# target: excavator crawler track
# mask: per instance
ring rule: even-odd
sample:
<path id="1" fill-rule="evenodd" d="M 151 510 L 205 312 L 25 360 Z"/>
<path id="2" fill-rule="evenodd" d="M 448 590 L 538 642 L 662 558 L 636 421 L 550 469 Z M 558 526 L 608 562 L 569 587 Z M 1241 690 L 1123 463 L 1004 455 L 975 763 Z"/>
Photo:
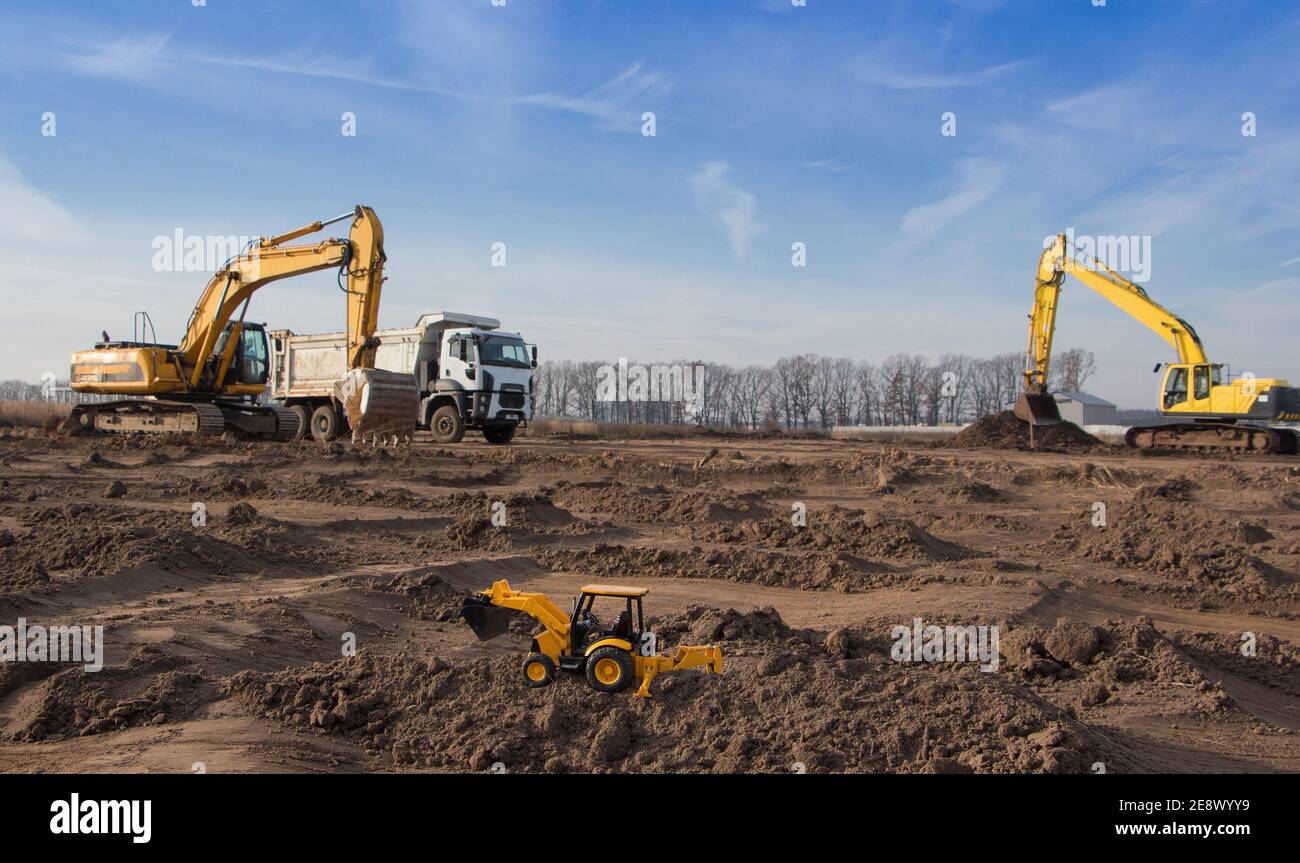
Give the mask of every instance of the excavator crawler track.
<path id="1" fill-rule="evenodd" d="M 137 433 L 154 434 L 191 434 L 203 436 L 218 436 L 229 430 L 250 437 L 280 441 L 294 440 L 300 421 L 294 411 L 278 406 L 215 402 L 191 402 L 144 399 L 129 399 L 119 401 L 81 404 L 74 407 L 62 428 L 90 432 L 125 434 Z"/>
<path id="2" fill-rule="evenodd" d="M 1126 433 L 1125 442 L 1130 448 L 1145 449 L 1192 449 L 1196 450 L 1286 454 L 1294 454 L 1297 449 L 1297 434 L 1292 430 L 1240 424 L 1203 422 L 1131 427 Z"/>

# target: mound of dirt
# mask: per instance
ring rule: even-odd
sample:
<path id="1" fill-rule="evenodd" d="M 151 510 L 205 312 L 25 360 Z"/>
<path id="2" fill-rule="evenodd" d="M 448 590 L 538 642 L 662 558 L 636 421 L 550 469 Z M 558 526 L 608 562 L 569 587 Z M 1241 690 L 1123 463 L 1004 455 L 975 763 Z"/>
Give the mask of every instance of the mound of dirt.
<path id="1" fill-rule="evenodd" d="M 234 526 L 246 526 L 258 524 L 262 521 L 262 517 L 252 505 L 245 501 L 241 501 L 229 507 L 226 517 L 227 524 Z"/>
<path id="2" fill-rule="evenodd" d="M 1170 639 L 1190 659 L 1211 672 L 1224 671 L 1277 691 L 1294 701 L 1300 701 L 1300 647 L 1266 634 L 1259 634 L 1254 641 L 1254 653 L 1243 654 L 1244 639 L 1238 634 L 1191 632 L 1171 632 Z M 1295 725 L 1300 725 L 1300 716 L 1293 717 Z"/>
<path id="3" fill-rule="evenodd" d="M 1199 487 L 1195 482 L 1185 477 L 1174 477 L 1160 482 L 1144 484 L 1138 488 L 1134 498 L 1143 499 L 1161 498 L 1173 501 L 1187 501 L 1191 499 L 1191 492 Z"/>
<path id="4" fill-rule="evenodd" d="M 949 492 L 952 496 L 964 501 L 977 503 L 988 502 L 998 502 L 1005 499 L 1005 495 L 997 488 L 983 481 L 968 478 L 957 483 Z"/>
<path id="5" fill-rule="evenodd" d="M 1051 628 L 1033 625 L 1019 626 L 1002 633 L 999 646 L 1008 671 L 1024 678 L 1030 685 L 1051 691 L 1057 704 L 1072 697 L 1084 710 L 1106 704 L 1117 694 L 1122 698 L 1141 697 L 1154 689 L 1167 693 L 1177 693 L 1183 710 L 1194 715 L 1251 721 L 1216 680 L 1207 677 L 1182 641 L 1169 638 L 1157 630 L 1146 617 L 1130 623 L 1109 622 L 1101 627 L 1062 619 Z M 1194 635 L 1186 641 L 1200 651 L 1217 644 L 1219 637 Z"/>
<path id="6" fill-rule="evenodd" d="M 806 526 L 796 527 L 786 520 L 746 521 L 739 524 L 714 524 L 693 529 L 692 536 L 697 540 L 719 543 L 751 544 L 771 548 L 815 548 L 833 550 L 868 558 L 950 561 L 979 556 L 978 552 L 939 538 L 907 519 L 892 518 L 833 506 L 828 512 L 809 515 Z"/>
<path id="7" fill-rule="evenodd" d="M 652 618 L 649 622 L 650 627 L 669 647 L 680 644 L 704 644 L 737 640 L 781 643 L 795 636 L 795 631 L 785 624 L 778 611 L 771 606 L 743 613 L 733 609 L 722 611 L 710 606 L 691 605 L 684 612 Z"/>
<path id="8" fill-rule="evenodd" d="M 227 690 L 265 716 L 311 732 L 346 736 L 399 765 L 515 772 L 936 772 L 1086 772 L 1095 760 L 1134 767 L 1133 757 L 1112 747 L 1107 737 L 1033 694 L 1025 685 L 1004 676 L 829 657 L 819 646 L 791 644 L 789 638 L 758 657 L 733 660 L 721 676 L 691 671 L 658 676 L 652 700 L 596 693 L 581 680 L 564 676 L 544 691 L 524 687 L 517 657 L 472 660 L 458 664 L 406 655 L 368 655 L 276 673 L 242 672 L 227 681 Z"/>
<path id="9" fill-rule="evenodd" d="M 1257 524 L 1218 516 L 1200 506 L 1158 494 L 1136 494 L 1129 503 L 1109 505 L 1105 527 L 1092 527 L 1091 509 L 1058 528 L 1051 540 L 1059 546 L 1086 558 L 1154 572 L 1190 583 L 1213 592 L 1251 598 L 1261 598 L 1300 594 L 1300 577 L 1263 557 L 1274 534 Z"/>
<path id="10" fill-rule="evenodd" d="M 771 510 L 758 493 L 739 494 L 723 489 L 670 489 L 662 485 L 640 486 L 617 481 L 599 481 L 572 483 L 561 481 L 556 486 L 556 499 L 571 512 L 593 513 L 626 522 L 658 524 L 711 524 L 734 523 L 745 519 L 764 518 L 771 514 Z"/>
<path id="11" fill-rule="evenodd" d="M 647 578 L 703 578 L 790 588 L 852 592 L 910 581 L 915 577 L 908 572 L 898 573 L 889 567 L 856 558 L 846 553 L 811 549 L 794 553 L 743 548 L 711 550 L 696 546 L 680 549 L 628 546 L 597 542 L 583 548 L 549 548 L 532 553 L 535 560 L 554 571 L 581 573 L 594 581 L 624 582 L 629 574 Z"/>
<path id="12" fill-rule="evenodd" d="M 83 579 L 153 566 L 169 572 L 183 572 L 198 568 L 216 571 L 258 571 L 270 564 L 291 564 L 305 558 L 313 561 L 323 559 L 328 552 L 309 541 L 299 542 L 271 520 L 262 518 L 248 505 L 246 511 L 232 506 L 235 516 L 204 529 L 192 525 L 190 512 L 127 509 L 85 503 L 37 509 L 20 519 L 26 531 L 11 534 L 13 541 L 0 548 L 0 593 L 49 584 L 51 572 Z M 241 521 L 240 514 L 251 511 L 253 515 Z"/>
<path id="13" fill-rule="evenodd" d="M 419 619 L 448 622 L 460 620 L 460 610 L 468 594 L 464 591 L 456 589 L 445 580 L 432 572 L 417 573 L 403 573 L 376 585 L 367 578 L 367 583 L 375 589 L 400 594 L 409 598 L 412 602 L 404 611 Z"/>
<path id="14" fill-rule="evenodd" d="M 960 431 L 951 439 L 954 446 L 966 448 L 1030 449 L 1030 427 L 1010 411 L 1003 412 L 981 418 Z M 1093 447 L 1105 447 L 1104 443 L 1072 423 L 1063 422 L 1051 425 L 1034 428 L 1034 446 L 1038 449 L 1054 449 L 1074 451 L 1083 450 Z"/>
<path id="15" fill-rule="evenodd" d="M 86 673 L 79 665 L 54 673 L 43 682 L 16 720 L 20 725 L 12 734 L 13 739 L 32 742 L 83 736 L 148 724 L 158 725 L 187 718 L 216 697 L 217 687 L 199 672 L 183 668 L 187 661 L 178 657 L 162 655 L 147 647 L 134 651 L 124 666 Z"/>

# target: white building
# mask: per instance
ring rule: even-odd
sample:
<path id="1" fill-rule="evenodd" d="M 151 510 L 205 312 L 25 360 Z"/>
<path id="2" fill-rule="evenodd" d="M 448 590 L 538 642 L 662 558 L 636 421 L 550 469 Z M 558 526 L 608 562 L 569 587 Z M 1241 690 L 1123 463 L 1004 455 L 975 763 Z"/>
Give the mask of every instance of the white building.
<path id="1" fill-rule="evenodd" d="M 1106 425 L 1120 425 L 1120 420 L 1116 405 L 1093 395 L 1077 392 L 1057 392 L 1053 394 L 1062 419 L 1079 426 Z"/>

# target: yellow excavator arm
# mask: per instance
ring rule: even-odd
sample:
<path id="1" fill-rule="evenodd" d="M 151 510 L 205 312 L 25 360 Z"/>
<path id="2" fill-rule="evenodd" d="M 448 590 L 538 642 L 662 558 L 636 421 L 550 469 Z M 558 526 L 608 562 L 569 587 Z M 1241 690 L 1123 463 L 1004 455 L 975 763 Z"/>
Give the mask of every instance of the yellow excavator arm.
<path id="1" fill-rule="evenodd" d="M 178 353 L 188 374 L 190 390 L 205 388 L 205 370 L 211 381 L 221 381 L 238 343 L 238 330 L 232 331 L 221 357 L 212 357 L 218 341 L 237 310 L 259 289 L 277 280 L 338 267 L 346 274 L 348 358 L 348 370 L 373 367 L 376 342 L 375 337 L 385 258 L 382 225 L 371 208 L 359 205 L 352 212 L 324 221 L 318 221 L 276 237 L 262 238 L 216 273 L 207 283 L 191 315 Z M 289 241 L 321 230 L 326 226 L 349 218 L 353 220 L 348 239 L 332 238 L 314 244 L 282 245 Z M 216 365 L 210 369 L 209 357 Z"/>
<path id="2" fill-rule="evenodd" d="M 1081 262 L 1067 244 L 1067 236 L 1061 233 L 1043 252 L 1039 260 L 1030 328 L 1027 369 L 1024 373 L 1026 391 L 1045 389 L 1049 371 L 1059 295 L 1065 275 L 1070 274 L 1164 339 L 1176 352 L 1180 363 L 1207 363 L 1200 339 L 1192 326 L 1150 298 L 1143 288 L 1119 275 L 1093 257 Z"/>

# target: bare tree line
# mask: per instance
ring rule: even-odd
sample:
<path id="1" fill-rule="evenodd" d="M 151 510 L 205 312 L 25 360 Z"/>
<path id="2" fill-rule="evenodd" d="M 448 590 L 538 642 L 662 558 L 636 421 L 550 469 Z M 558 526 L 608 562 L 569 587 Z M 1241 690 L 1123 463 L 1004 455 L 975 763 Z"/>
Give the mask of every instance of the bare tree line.
<path id="1" fill-rule="evenodd" d="M 73 403 L 108 400 L 115 397 L 81 393 L 70 390 L 67 379 L 56 381 L 51 387 L 41 383 L 31 383 L 16 379 L 0 380 L 0 401 L 43 401 L 55 403 Z"/>
<path id="2" fill-rule="evenodd" d="M 1023 353 L 1008 353 L 988 358 L 975 358 L 962 354 L 944 354 L 935 363 L 922 355 L 897 353 L 878 364 L 806 353 L 783 358 L 770 366 L 752 365 L 738 368 L 723 364 L 705 363 L 704 392 L 697 411 L 672 402 L 598 402 L 601 362 L 547 361 L 540 363 L 534 382 L 537 416 L 653 423 L 688 421 L 704 425 L 757 429 L 766 426 L 827 429 L 836 425 L 892 426 L 961 423 L 1006 409 L 1022 388 Z M 1075 349 L 1055 354 L 1049 387 L 1055 391 L 1080 391 L 1095 371 L 1095 360 L 1088 350 Z M 672 365 L 699 365 L 680 361 Z"/>
<path id="3" fill-rule="evenodd" d="M 698 412 L 678 402 L 652 401 L 598 402 L 601 361 L 544 361 L 538 367 L 534 383 L 536 416 L 641 423 L 692 422 L 705 425 L 755 429 L 767 426 L 826 429 L 836 425 L 896 426 L 967 422 L 1003 410 L 1020 393 L 1024 355 L 1012 352 L 983 359 L 960 354 L 944 354 L 933 363 L 924 355 L 897 353 L 877 364 L 805 353 L 783 358 L 770 366 L 751 365 L 739 368 L 705 362 L 704 389 Z M 1095 359 L 1089 350 L 1073 349 L 1055 354 L 1049 384 L 1053 391 L 1080 391 L 1095 371 Z M 87 401 L 95 398 L 72 392 L 62 385 L 46 394 L 39 383 L 0 380 L 0 401 Z M 701 364 L 677 361 L 682 367 Z"/>

